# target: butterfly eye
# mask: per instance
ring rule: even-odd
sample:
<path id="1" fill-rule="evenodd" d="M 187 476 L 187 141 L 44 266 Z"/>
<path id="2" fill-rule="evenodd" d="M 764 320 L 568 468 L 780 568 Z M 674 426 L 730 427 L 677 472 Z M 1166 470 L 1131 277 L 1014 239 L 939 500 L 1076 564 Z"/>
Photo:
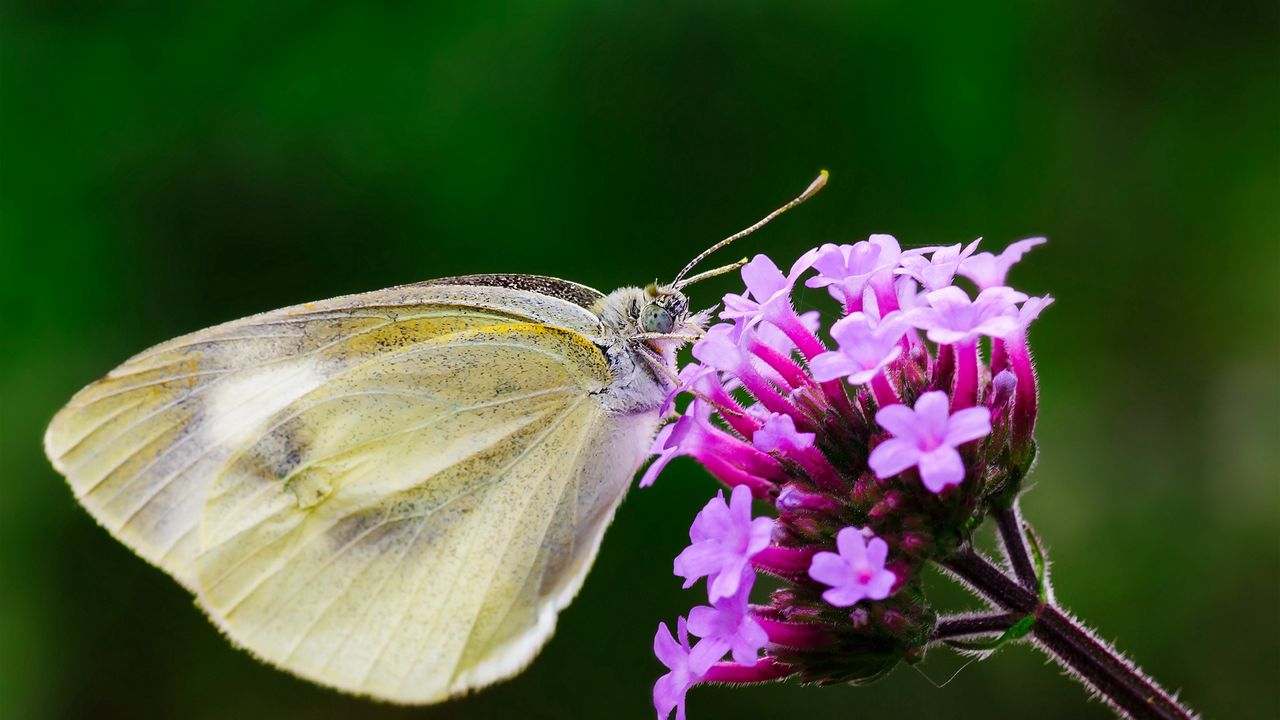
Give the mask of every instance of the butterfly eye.
<path id="1" fill-rule="evenodd" d="M 643 332 L 650 333 L 670 333 L 674 326 L 674 319 L 672 315 L 667 309 L 656 303 L 651 303 L 644 306 L 640 316 L 640 327 Z"/>

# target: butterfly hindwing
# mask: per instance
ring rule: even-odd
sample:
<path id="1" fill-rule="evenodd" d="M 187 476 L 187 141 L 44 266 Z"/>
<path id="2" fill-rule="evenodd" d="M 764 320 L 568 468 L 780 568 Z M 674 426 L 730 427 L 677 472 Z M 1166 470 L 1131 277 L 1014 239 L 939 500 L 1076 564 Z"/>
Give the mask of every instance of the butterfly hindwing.
<path id="1" fill-rule="evenodd" d="M 593 398 L 610 380 L 602 354 L 589 340 L 599 321 L 582 306 L 529 290 L 445 283 L 388 290 L 269 313 L 180 338 L 143 353 L 77 395 L 50 425 L 47 450 L 89 511 L 118 538 L 183 582 L 232 639 L 274 664 L 335 687 L 403 702 L 429 702 L 512 674 L 527 662 L 550 634 L 557 611 L 574 595 L 651 434 L 651 421 L 610 415 Z"/>

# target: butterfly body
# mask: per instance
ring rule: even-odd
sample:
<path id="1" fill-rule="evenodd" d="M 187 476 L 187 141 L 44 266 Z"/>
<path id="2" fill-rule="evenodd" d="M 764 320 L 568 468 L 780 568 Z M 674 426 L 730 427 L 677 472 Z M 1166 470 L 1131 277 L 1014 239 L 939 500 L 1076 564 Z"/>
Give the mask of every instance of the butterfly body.
<path id="1" fill-rule="evenodd" d="M 528 663 L 554 630 L 556 615 L 578 591 L 604 533 L 661 420 L 657 410 L 671 389 L 674 348 L 701 331 L 704 316 L 689 317 L 684 296 L 672 290 L 625 288 L 606 295 L 567 281 L 525 275 L 491 275 L 446 279 L 285 308 L 201 331 L 146 350 L 82 391 L 54 418 L 46 435 L 46 452 L 90 513 L 116 537 L 181 582 L 233 641 L 273 664 L 326 685 L 399 703 L 431 703 L 511 675 Z"/>

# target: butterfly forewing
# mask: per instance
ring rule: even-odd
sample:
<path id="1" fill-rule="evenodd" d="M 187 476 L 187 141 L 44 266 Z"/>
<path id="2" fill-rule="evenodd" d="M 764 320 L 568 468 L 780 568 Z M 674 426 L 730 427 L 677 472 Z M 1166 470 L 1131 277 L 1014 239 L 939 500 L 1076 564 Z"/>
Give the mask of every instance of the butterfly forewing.
<path id="1" fill-rule="evenodd" d="M 579 303 L 518 287 L 471 285 L 460 280 L 399 288 L 275 311 L 180 338 L 141 354 L 77 395 L 48 428 L 47 451 L 91 513 L 118 538 L 189 586 L 207 612 L 234 640 L 274 664 L 329 685 L 397 701 L 427 702 L 510 675 L 526 663 L 551 633 L 557 611 L 574 595 L 652 432 L 654 420 L 606 414 L 593 396 L 610 382 L 608 367 L 591 339 L 599 334 L 599 320 Z"/>

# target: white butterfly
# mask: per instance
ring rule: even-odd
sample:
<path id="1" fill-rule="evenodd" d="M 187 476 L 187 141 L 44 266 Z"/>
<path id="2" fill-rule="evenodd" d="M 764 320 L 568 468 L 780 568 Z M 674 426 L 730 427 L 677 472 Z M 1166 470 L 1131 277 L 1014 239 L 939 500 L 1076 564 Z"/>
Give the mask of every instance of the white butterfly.
<path id="1" fill-rule="evenodd" d="M 210 617 L 234 642 L 280 668 L 342 690 L 402 703 L 432 703 L 510 676 L 527 665 L 553 632 L 557 615 L 580 589 L 603 535 L 662 419 L 656 411 L 672 388 L 675 350 L 700 335 L 711 313 L 691 313 L 681 287 L 725 269 L 681 280 L 696 262 L 812 195 L 825 182 L 825 172 L 803 195 L 758 223 L 701 254 L 670 285 L 620 289 L 607 295 L 564 280 L 524 275 L 481 275 L 426 282 L 287 308 L 220 325 L 150 348 L 79 392 L 54 418 L 45 436 L 46 453 L 90 513 L 117 538 L 187 587 Z"/>

